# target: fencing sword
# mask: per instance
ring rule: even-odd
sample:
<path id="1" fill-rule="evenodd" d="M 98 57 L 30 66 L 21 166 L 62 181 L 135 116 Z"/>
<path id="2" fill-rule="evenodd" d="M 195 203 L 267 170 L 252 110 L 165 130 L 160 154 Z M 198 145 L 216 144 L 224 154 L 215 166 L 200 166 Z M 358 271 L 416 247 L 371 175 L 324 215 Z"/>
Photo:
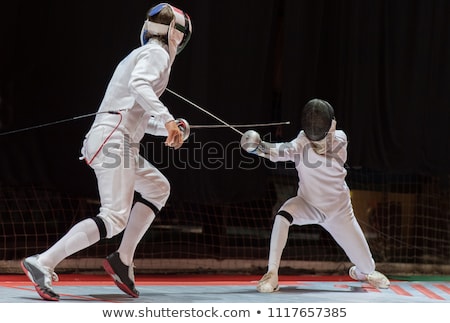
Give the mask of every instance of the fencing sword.
<path id="1" fill-rule="evenodd" d="M 219 124 L 190 125 L 188 126 L 193 129 L 211 128 L 209 129 L 220 128 L 229 128 L 237 133 L 243 137 L 244 133 L 237 129 L 239 128 L 248 128 L 257 127 L 272 126 L 287 125 L 291 123 L 289 121 L 279 122 L 264 123 L 244 124 L 230 124 L 222 119 L 186 98 L 170 89 L 166 88 L 167 91 L 172 94 L 194 107 L 210 116 L 221 123 Z M 121 111 L 125 111 L 128 109 L 119 109 L 121 110 L 109 111 L 100 111 L 94 112 L 59 120 L 36 125 L 13 130 L 2 132 L 1 131 L 0 136 L 9 135 L 32 130 L 51 126 L 59 124 L 78 120 L 101 114 L 109 113 L 110 114 L 120 114 Z"/>
<path id="2" fill-rule="evenodd" d="M 40 124 L 23 128 L 13 130 L 0 133 L 0 137 L 1 136 L 23 132 L 40 128 L 42 128 L 59 124 L 77 120 L 82 119 L 100 114 L 106 114 L 104 113 L 115 114 L 120 114 L 121 111 L 124 111 L 128 109 L 120 109 L 122 110 L 112 111 L 103 111 L 85 114 L 68 118 L 56 121 Z"/>
<path id="3" fill-rule="evenodd" d="M 232 124 L 231 126 L 235 128 L 247 128 L 264 127 L 277 126 L 284 125 L 288 125 L 291 123 L 288 121 L 285 121 L 281 122 L 277 122 L 263 123 L 243 124 Z M 190 125 L 190 128 L 195 129 L 200 129 L 204 128 L 208 129 L 221 128 L 226 128 L 229 126 L 222 124 L 204 124 L 202 125 Z"/>

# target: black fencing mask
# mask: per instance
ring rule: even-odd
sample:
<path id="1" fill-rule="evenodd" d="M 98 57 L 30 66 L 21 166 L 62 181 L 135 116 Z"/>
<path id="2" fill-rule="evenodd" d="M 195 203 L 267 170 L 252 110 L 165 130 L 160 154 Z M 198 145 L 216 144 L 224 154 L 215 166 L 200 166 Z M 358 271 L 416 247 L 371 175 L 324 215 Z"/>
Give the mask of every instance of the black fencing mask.
<path id="1" fill-rule="evenodd" d="M 335 117 L 334 114 L 334 110 L 330 104 L 326 101 L 319 99 L 312 99 L 305 105 L 302 111 L 301 119 L 302 127 L 307 137 L 312 141 L 319 141 L 325 138 L 331 126 L 332 121 Z"/>

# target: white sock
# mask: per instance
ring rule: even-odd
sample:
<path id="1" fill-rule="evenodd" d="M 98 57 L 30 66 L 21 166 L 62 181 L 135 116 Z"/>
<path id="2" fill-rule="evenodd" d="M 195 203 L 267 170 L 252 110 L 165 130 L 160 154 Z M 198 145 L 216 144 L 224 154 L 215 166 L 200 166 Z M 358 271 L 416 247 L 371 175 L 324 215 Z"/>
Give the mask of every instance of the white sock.
<path id="1" fill-rule="evenodd" d="M 99 241 L 100 237 L 99 231 L 97 225 L 94 220 L 89 218 L 81 221 L 75 225 L 59 240 L 51 247 L 39 255 L 39 262 L 43 265 L 54 269 L 62 260 L 75 253 L 90 246 Z"/>
<path id="2" fill-rule="evenodd" d="M 278 215 L 275 218 L 272 230 L 270 244 L 270 248 L 268 266 L 268 271 L 272 271 L 278 273 L 279 268 L 282 254 L 287 241 L 289 231 L 290 223 L 285 217 Z"/>
<path id="3" fill-rule="evenodd" d="M 139 242 L 147 231 L 151 224 L 155 218 L 154 212 L 147 206 L 142 203 L 138 202 L 134 204 L 134 205 L 131 211 L 129 219 L 123 235 L 121 243 L 118 249 L 119 255 L 121 260 L 125 265 L 130 266 L 133 262 L 135 251 Z"/>

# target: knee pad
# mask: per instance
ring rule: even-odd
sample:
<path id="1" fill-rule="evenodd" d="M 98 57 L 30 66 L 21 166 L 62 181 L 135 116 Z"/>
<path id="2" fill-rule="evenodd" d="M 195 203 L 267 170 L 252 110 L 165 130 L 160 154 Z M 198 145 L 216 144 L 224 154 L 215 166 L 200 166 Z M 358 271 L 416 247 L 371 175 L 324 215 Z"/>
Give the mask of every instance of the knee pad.
<path id="1" fill-rule="evenodd" d="M 293 216 L 289 213 L 286 211 L 282 210 L 278 212 L 277 215 L 279 215 L 283 217 L 287 220 L 288 220 L 289 224 L 292 224 L 293 220 Z"/>
<path id="2" fill-rule="evenodd" d="M 105 238 L 109 239 L 120 233 L 124 230 L 126 226 L 126 222 L 128 219 L 128 217 L 120 217 L 116 216 L 116 217 L 111 214 L 102 213 L 93 218 L 97 225 L 99 229 L 101 239 Z"/>
<path id="3" fill-rule="evenodd" d="M 107 234 L 107 232 L 106 228 L 105 223 L 100 217 L 97 216 L 92 218 L 96 224 L 98 228 L 100 237 L 100 239 L 102 239 L 106 238 Z"/>

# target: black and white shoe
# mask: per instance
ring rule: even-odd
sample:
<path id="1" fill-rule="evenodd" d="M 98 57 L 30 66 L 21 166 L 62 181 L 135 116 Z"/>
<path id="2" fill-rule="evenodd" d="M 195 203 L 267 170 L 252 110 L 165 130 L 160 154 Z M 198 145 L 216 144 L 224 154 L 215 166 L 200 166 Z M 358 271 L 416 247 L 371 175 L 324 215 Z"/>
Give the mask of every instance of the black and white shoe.
<path id="1" fill-rule="evenodd" d="M 115 283 L 122 291 L 135 298 L 139 298 L 139 292 L 135 289 L 134 275 L 134 271 L 133 266 L 126 266 L 120 259 L 119 254 L 117 251 L 107 256 L 103 263 L 103 266 L 106 271 L 113 279 Z"/>

